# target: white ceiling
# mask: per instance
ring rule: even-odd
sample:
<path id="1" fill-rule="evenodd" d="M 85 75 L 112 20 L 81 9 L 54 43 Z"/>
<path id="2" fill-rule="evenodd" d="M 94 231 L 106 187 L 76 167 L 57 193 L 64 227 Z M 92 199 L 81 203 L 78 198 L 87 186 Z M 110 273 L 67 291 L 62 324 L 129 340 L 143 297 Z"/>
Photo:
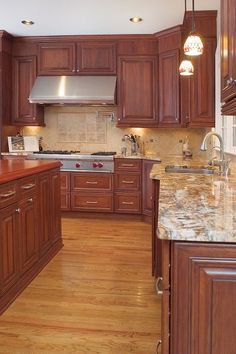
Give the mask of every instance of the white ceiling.
<path id="1" fill-rule="evenodd" d="M 182 23 L 184 11 L 184 0 L 79 0 L 0 0 L 0 29 L 5 30 L 16 36 L 57 35 L 101 34 L 150 34 Z M 207 10 L 218 9 L 220 0 L 195 0 L 195 10 Z M 139 16 L 143 18 L 143 22 L 136 24 L 129 22 L 129 18 L 135 16 Z M 25 26 L 20 23 L 24 19 L 30 19 L 36 23 L 32 26 Z M 187 9 L 191 11 L 192 5 L 192 0 L 187 0 Z"/>

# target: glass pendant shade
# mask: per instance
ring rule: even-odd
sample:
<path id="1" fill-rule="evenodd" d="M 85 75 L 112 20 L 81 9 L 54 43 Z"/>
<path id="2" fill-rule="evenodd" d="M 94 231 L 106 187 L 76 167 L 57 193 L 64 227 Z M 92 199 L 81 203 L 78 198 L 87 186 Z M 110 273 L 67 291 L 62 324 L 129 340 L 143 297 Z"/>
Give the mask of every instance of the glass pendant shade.
<path id="1" fill-rule="evenodd" d="M 191 62 L 192 61 L 187 60 L 183 60 L 180 65 L 179 67 L 179 71 L 180 75 L 187 76 L 193 75 L 194 71 L 194 68 Z"/>
<path id="2" fill-rule="evenodd" d="M 186 40 L 184 44 L 184 53 L 185 55 L 194 56 L 202 55 L 203 53 L 203 44 L 201 38 L 195 33 L 191 32 Z"/>

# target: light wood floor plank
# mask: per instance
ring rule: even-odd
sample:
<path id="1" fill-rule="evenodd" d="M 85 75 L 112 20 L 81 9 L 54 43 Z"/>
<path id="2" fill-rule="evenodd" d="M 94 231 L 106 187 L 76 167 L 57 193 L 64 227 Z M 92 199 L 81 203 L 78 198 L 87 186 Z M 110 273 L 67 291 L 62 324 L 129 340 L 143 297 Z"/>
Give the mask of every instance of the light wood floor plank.
<path id="1" fill-rule="evenodd" d="M 160 336 L 160 301 L 155 294 L 154 281 L 151 276 L 151 226 L 135 220 L 73 219 L 63 218 L 63 231 L 64 247 L 60 252 L 37 277 L 0 318 L 0 354 L 146 354 L 154 354 L 157 340 Z"/>

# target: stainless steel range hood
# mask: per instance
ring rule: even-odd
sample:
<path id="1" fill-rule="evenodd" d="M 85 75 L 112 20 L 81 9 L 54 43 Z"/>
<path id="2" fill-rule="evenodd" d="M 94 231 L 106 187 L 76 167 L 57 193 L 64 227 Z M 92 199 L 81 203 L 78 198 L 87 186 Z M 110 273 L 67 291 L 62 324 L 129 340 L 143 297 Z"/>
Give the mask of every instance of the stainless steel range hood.
<path id="1" fill-rule="evenodd" d="M 47 104 L 88 104 L 95 105 L 108 104 L 115 105 L 115 98 L 116 76 L 41 76 L 37 77 L 29 97 L 29 101 L 32 103 Z"/>

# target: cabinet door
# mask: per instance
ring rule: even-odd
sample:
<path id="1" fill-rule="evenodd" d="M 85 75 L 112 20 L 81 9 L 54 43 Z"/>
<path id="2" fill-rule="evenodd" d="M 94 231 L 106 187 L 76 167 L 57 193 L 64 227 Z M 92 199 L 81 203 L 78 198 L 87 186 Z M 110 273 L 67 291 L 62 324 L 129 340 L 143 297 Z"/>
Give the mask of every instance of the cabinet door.
<path id="1" fill-rule="evenodd" d="M 102 42 L 80 42 L 77 46 L 77 68 L 80 74 L 105 74 L 107 75 L 116 73 L 116 48 L 114 43 Z"/>
<path id="2" fill-rule="evenodd" d="M 230 354 L 234 354 L 236 343 L 235 337 L 236 329 L 236 308 L 235 304 L 236 292 L 236 246 L 233 244 L 202 244 L 186 243 L 176 242 L 173 247 L 173 255 L 171 291 L 172 293 L 171 310 L 172 318 L 171 353 L 178 354 L 186 353 L 193 354 L 197 353 L 206 354 L 217 354 L 221 353 Z"/>
<path id="3" fill-rule="evenodd" d="M 236 25 L 235 0 L 221 0 L 221 101 L 225 102 L 236 96 L 236 87 L 235 83 L 236 77 L 236 70 L 235 66 L 236 54 L 236 40 L 235 36 L 236 30 Z"/>
<path id="4" fill-rule="evenodd" d="M 16 210 L 17 208 L 16 203 L 4 209 L 1 209 L 0 216 L 0 279 L 0 295 L 9 289 L 13 285 L 14 285 L 18 277 L 19 272 L 18 259 L 19 246 L 18 245 L 18 218 Z"/>
<path id="5" fill-rule="evenodd" d="M 119 94 L 119 111 L 118 126 L 147 127 L 153 127 L 157 126 L 157 114 L 156 109 L 157 103 L 156 84 L 157 80 L 156 71 L 156 58 L 152 56 L 148 57 L 120 57 L 119 62 L 118 88 Z"/>
<path id="6" fill-rule="evenodd" d="M 28 99 L 36 77 L 36 56 L 28 56 L 24 57 L 13 57 L 13 104 L 12 123 L 16 125 L 44 125 L 43 118 L 43 106 L 38 105 L 30 103 Z"/>
<path id="7" fill-rule="evenodd" d="M 142 210 L 144 215 L 152 216 L 152 179 L 150 178 L 150 174 L 152 167 L 154 163 L 158 163 L 156 161 L 148 160 L 143 160 L 142 177 Z"/>
<path id="8" fill-rule="evenodd" d="M 175 49 L 160 54 L 159 57 L 159 121 L 159 126 L 166 127 L 181 126 L 180 111 L 180 105 L 179 107 L 180 96 L 179 92 L 180 82 L 178 70 L 179 66 L 179 49 Z"/>
<path id="9" fill-rule="evenodd" d="M 70 197 L 70 172 L 60 172 L 61 198 L 61 210 L 69 210 L 71 209 L 70 202 L 71 198 Z"/>
<path id="10" fill-rule="evenodd" d="M 75 63 L 75 43 L 42 43 L 39 45 L 38 60 L 38 75 L 71 75 L 75 74 L 76 70 Z"/>
<path id="11" fill-rule="evenodd" d="M 20 259 L 20 268 L 22 274 L 34 265 L 37 261 L 39 257 L 39 239 L 38 234 L 39 230 L 38 219 L 39 221 L 38 214 L 38 209 L 37 198 L 35 194 L 34 194 L 20 202 L 19 207 L 20 212 L 19 216 L 20 224 L 19 228 L 20 232 L 19 231 L 20 237 L 19 241 Z"/>

